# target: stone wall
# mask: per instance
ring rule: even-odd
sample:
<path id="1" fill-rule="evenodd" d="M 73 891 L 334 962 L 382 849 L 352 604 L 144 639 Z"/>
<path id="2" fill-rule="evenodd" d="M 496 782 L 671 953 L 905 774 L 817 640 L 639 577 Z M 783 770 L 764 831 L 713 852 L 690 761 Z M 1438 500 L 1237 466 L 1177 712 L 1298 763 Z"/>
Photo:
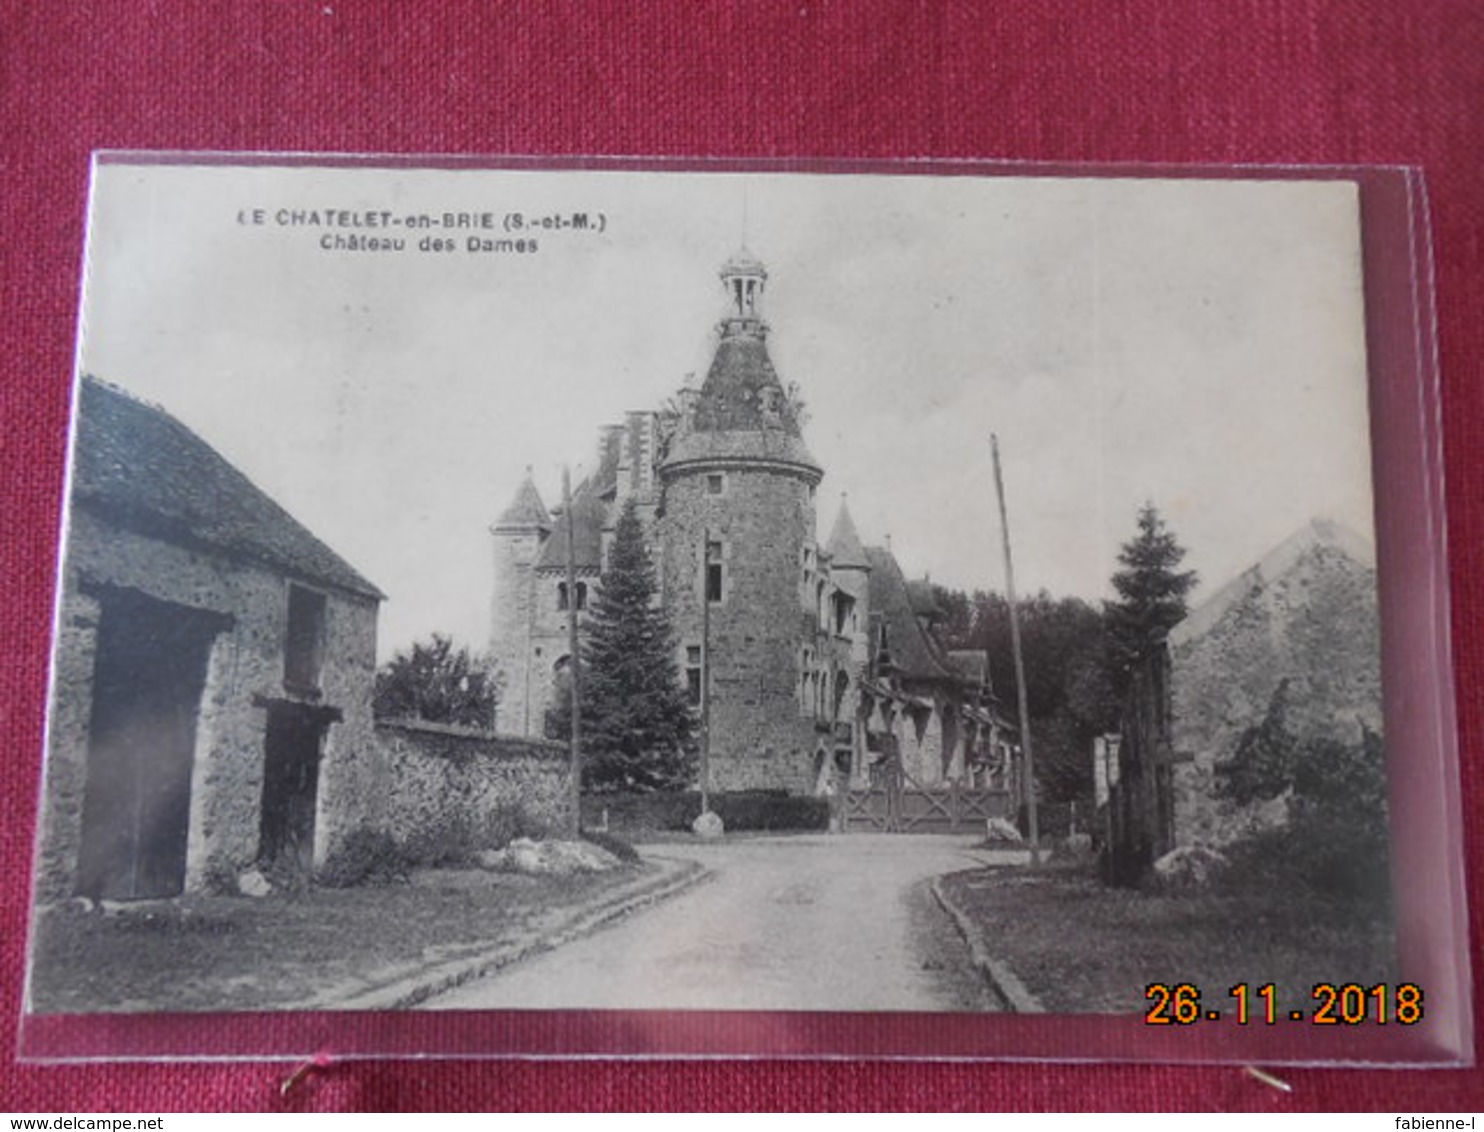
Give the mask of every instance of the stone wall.
<path id="1" fill-rule="evenodd" d="M 289 579 L 271 567 L 200 548 L 190 548 L 123 529 L 83 505 L 72 510 L 62 575 L 38 869 L 39 894 L 47 900 L 71 895 L 75 886 L 86 782 L 97 636 L 109 590 L 129 592 L 222 617 L 223 626 L 211 648 L 197 716 L 191 776 L 185 886 L 189 892 L 253 866 L 258 856 L 266 717 L 262 701 L 284 697 L 284 659 Z M 371 740 L 377 602 L 357 595 L 327 590 L 324 664 L 317 703 L 339 711 L 341 720 L 330 725 L 322 748 L 313 857 L 319 862 L 356 819 L 348 802 L 364 792 L 356 784 L 379 773 Z"/>
<path id="2" fill-rule="evenodd" d="M 386 767 L 386 786 L 379 791 L 380 804 L 366 822 L 404 841 L 411 835 L 437 828 L 466 828 L 476 835 L 503 812 L 515 807 L 552 834 L 575 834 L 568 750 L 561 744 L 503 736 L 427 722 L 379 720 L 375 726 L 375 742 Z"/>

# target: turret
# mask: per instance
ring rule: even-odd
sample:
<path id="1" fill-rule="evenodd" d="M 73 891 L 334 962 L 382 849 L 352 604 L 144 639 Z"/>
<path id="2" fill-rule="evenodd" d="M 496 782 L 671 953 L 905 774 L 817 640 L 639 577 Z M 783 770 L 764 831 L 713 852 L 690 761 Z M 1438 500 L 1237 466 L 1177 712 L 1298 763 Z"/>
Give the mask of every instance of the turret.
<path id="1" fill-rule="evenodd" d="M 871 568 L 848 507 L 846 499 L 842 492 L 840 505 L 826 549 L 830 561 L 831 579 L 841 595 L 849 599 L 850 605 L 836 621 L 841 635 L 850 637 L 850 653 L 852 665 L 862 672 L 868 659 L 870 614 L 869 599 L 869 573 Z"/>
<path id="2" fill-rule="evenodd" d="M 530 642 L 534 613 L 534 565 L 552 529 L 552 519 L 535 487 L 529 466 L 513 500 L 490 527 L 493 538 L 493 588 L 491 630 L 491 654 L 502 682 L 497 711 L 496 729 L 509 734 L 529 735 L 541 733 L 541 720 L 532 718 L 530 699 Z"/>
<path id="3" fill-rule="evenodd" d="M 727 262 L 719 272 L 725 297 L 712 363 L 699 390 L 682 398 L 682 416 L 659 472 L 663 496 L 664 590 L 683 665 L 699 653 L 705 633 L 711 662 L 710 722 L 712 787 L 720 790 L 786 784 L 803 791 L 812 788 L 810 763 L 814 724 L 798 712 L 799 637 L 779 629 L 800 624 L 797 581 L 804 548 L 814 542 L 814 491 L 823 473 L 803 443 L 797 416 L 769 357 L 761 302 L 768 275 L 762 264 L 744 251 Z"/>

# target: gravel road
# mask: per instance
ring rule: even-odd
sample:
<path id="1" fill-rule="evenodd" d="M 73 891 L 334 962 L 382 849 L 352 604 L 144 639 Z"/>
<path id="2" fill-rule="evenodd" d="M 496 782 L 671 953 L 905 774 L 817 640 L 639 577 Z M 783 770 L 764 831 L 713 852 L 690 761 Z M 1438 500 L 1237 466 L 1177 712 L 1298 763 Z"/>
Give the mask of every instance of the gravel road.
<path id="1" fill-rule="evenodd" d="M 645 854 L 697 860 L 715 875 L 684 894 L 587 937 L 427 1001 L 426 1009 L 572 1008 L 929 1011 L 991 1010 L 996 1008 L 950 921 L 927 890 L 932 877 L 977 865 L 969 837 L 852 834 L 745 839 L 652 846 Z"/>

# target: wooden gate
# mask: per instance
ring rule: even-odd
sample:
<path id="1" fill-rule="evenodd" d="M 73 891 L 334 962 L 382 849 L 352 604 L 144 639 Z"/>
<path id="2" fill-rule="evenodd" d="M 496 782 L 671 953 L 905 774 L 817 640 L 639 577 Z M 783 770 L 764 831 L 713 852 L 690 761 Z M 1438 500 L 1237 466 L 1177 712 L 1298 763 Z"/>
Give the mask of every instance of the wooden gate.
<path id="1" fill-rule="evenodd" d="M 1003 818 L 1013 821 L 1015 816 L 1012 792 L 1007 788 L 966 786 L 956 781 L 937 786 L 923 786 L 906 773 L 898 758 L 888 758 L 880 766 L 870 786 L 845 791 L 842 828 L 846 832 L 933 833 L 967 833 L 983 830 L 987 818 Z"/>

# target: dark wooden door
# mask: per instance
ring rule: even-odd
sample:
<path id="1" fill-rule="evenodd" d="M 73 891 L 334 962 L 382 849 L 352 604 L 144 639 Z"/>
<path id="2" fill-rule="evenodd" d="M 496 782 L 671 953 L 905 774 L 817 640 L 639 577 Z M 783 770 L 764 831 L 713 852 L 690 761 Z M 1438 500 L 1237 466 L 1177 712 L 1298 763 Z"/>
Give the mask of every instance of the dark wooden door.
<path id="1" fill-rule="evenodd" d="M 97 898 L 132 899 L 166 897 L 180 894 L 184 886 L 193 761 L 197 720 L 211 644 L 221 622 L 209 615 L 126 591 L 117 591 L 103 601 L 97 643 L 77 887 L 79 893 Z"/>
<path id="2" fill-rule="evenodd" d="M 260 832 L 260 860 L 306 876 L 312 868 L 319 767 L 322 742 L 328 722 L 323 711 L 288 703 L 270 705 L 265 743 L 264 778 Z"/>

